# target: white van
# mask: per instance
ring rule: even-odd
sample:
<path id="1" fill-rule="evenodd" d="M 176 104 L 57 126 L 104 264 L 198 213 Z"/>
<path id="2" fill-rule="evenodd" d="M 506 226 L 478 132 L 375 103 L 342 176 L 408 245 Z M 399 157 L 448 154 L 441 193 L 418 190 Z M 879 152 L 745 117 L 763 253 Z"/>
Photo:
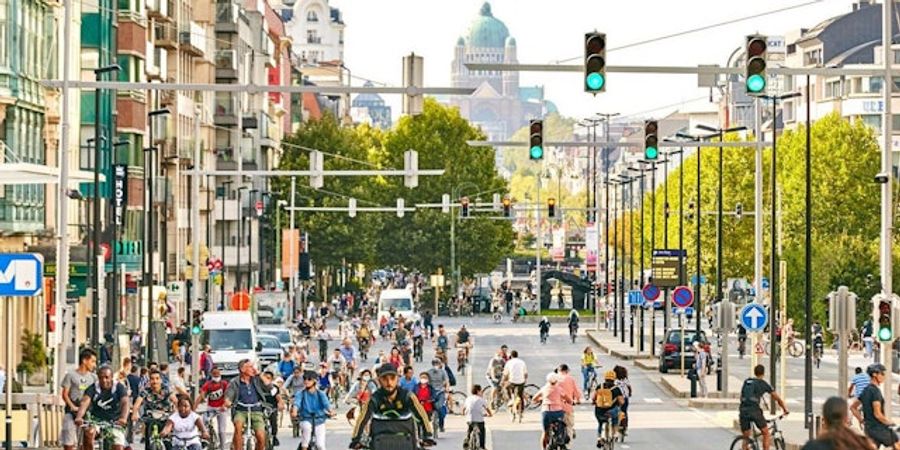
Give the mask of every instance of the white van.
<path id="1" fill-rule="evenodd" d="M 419 316 L 416 311 L 414 302 L 410 291 L 406 289 L 386 289 L 381 291 L 378 304 L 378 318 L 389 315 L 389 311 L 393 308 L 397 314 L 408 320 L 418 320 Z"/>
<path id="2" fill-rule="evenodd" d="M 234 376 L 238 374 L 238 364 L 241 360 L 248 359 L 255 365 L 258 360 L 256 349 L 257 344 L 256 333 L 256 326 L 250 311 L 220 311 L 204 313 L 202 326 L 203 330 L 202 342 L 211 346 L 213 363 L 220 368 L 223 376 Z"/>

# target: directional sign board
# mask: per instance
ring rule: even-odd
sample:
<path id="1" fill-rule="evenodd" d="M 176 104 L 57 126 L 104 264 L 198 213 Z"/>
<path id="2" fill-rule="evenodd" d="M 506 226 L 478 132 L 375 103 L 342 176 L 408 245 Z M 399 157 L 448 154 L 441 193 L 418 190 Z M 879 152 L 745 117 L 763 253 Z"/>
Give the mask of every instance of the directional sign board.
<path id="1" fill-rule="evenodd" d="M 686 250 L 676 249 L 653 249 L 651 263 L 652 271 L 652 276 L 654 284 L 659 287 L 675 287 L 679 285 L 684 271 L 683 263 L 687 255 Z"/>
<path id="2" fill-rule="evenodd" d="M 691 307 L 687 307 L 685 308 L 676 308 L 675 312 L 679 315 L 687 315 L 692 316 L 695 310 Z"/>
<path id="3" fill-rule="evenodd" d="M 39 254 L 27 253 L 16 253 L 14 254 L 0 254 L 0 296 L 35 296 L 39 294 L 43 285 L 43 256 Z"/>
<path id="4" fill-rule="evenodd" d="M 660 295 L 660 289 L 653 284 L 649 283 L 642 288 L 642 294 L 645 299 L 651 301 L 655 301 Z"/>
<path id="5" fill-rule="evenodd" d="M 644 298 L 641 291 L 637 290 L 632 290 L 628 292 L 628 304 L 631 306 L 640 306 L 644 304 Z"/>
<path id="6" fill-rule="evenodd" d="M 688 307 L 692 305 L 694 299 L 694 295 L 692 290 L 688 287 L 684 286 L 680 286 L 675 289 L 673 293 L 673 297 L 672 301 L 677 307 L 684 308 Z"/>
<path id="7" fill-rule="evenodd" d="M 764 306 L 756 303 L 749 303 L 741 309 L 740 316 L 741 323 L 748 332 L 758 332 L 763 330 L 766 326 L 768 322 L 768 311 Z"/>

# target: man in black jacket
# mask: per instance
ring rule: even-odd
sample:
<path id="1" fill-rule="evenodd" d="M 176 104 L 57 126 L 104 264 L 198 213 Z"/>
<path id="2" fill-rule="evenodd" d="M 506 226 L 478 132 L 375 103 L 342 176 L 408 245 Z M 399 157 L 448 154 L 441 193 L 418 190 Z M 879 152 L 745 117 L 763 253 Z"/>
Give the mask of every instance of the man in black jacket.
<path id="1" fill-rule="evenodd" d="M 368 402 L 362 405 L 360 413 L 354 428 L 349 448 L 361 448 L 360 438 L 375 412 L 382 414 L 392 412 L 401 415 L 412 413 L 416 420 L 421 423 L 424 430 L 422 440 L 425 446 L 433 445 L 432 434 L 432 428 L 426 412 L 415 396 L 407 390 L 399 387 L 399 377 L 396 367 L 389 363 L 380 366 L 376 371 L 380 386 L 372 395 Z"/>

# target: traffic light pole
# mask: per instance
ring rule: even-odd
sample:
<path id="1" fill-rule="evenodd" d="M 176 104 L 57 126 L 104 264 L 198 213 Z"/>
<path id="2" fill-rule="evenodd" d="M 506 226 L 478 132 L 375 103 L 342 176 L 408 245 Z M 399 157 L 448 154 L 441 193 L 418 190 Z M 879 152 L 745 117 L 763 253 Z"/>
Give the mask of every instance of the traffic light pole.
<path id="1" fill-rule="evenodd" d="M 882 147 L 881 162 L 881 172 L 887 177 L 887 181 L 881 185 L 881 225 L 880 248 L 880 265 L 882 293 L 889 298 L 892 296 L 892 232 L 893 222 L 892 199 L 893 176 L 892 165 L 892 138 L 893 134 L 892 107 L 891 103 L 893 87 L 893 83 L 884 83 L 884 92 L 883 133 L 884 143 Z M 883 2 L 882 24 L 883 38 L 882 42 L 883 60 L 883 80 L 892 80 L 893 66 L 888 62 L 892 61 L 893 48 L 892 44 L 893 34 L 893 1 Z M 881 348 L 881 357 L 883 362 L 887 363 L 888 369 L 885 374 L 885 381 L 883 385 L 884 402 L 883 403 L 885 416 L 890 417 L 892 403 L 892 361 L 891 354 L 892 346 L 883 344 Z M 806 182 L 809 183 L 809 175 Z"/>
<path id="2" fill-rule="evenodd" d="M 616 257 L 616 262 L 621 268 L 621 274 L 617 282 L 617 293 L 619 293 L 619 320 L 620 342 L 625 344 L 625 293 L 629 286 L 626 285 L 626 277 L 624 260 L 626 251 L 625 240 L 625 204 L 624 200 L 625 194 L 625 185 L 631 183 L 626 177 L 619 185 L 620 218 L 622 233 L 622 253 L 621 258 Z"/>
<path id="3" fill-rule="evenodd" d="M 198 207 L 190 208 L 191 212 L 192 234 L 191 242 L 192 256 L 192 288 L 189 293 L 191 297 L 189 316 L 191 320 L 191 348 L 192 352 L 191 375 L 192 397 L 196 396 L 200 380 L 199 376 L 200 364 L 199 334 L 195 333 L 193 319 L 195 311 L 202 311 L 200 289 L 200 269 L 204 263 L 200 261 L 200 212 Z M 200 199 L 200 175 L 191 175 L 191 198 Z M 194 163 L 200 165 L 201 157 L 201 143 L 198 138 L 194 143 Z M 195 115 L 195 136 L 200 136 L 200 115 L 198 111 Z"/>

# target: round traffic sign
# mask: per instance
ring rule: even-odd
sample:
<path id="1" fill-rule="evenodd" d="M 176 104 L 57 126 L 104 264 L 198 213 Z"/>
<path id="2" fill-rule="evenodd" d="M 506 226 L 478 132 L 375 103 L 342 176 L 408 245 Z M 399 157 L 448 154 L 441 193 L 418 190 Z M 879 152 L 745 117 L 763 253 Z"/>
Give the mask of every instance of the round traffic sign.
<path id="1" fill-rule="evenodd" d="M 647 283 L 642 290 L 642 293 L 645 299 L 651 301 L 655 301 L 660 295 L 660 289 L 656 286 L 650 283 Z"/>
<path id="2" fill-rule="evenodd" d="M 231 306 L 232 310 L 242 311 L 249 310 L 250 302 L 250 297 L 247 292 L 240 291 L 232 295 L 231 302 Z"/>
<path id="3" fill-rule="evenodd" d="M 678 307 L 685 308 L 692 305 L 694 299 L 694 295 L 692 291 L 689 287 L 684 286 L 676 287 L 673 293 L 673 303 Z"/>
<path id="4" fill-rule="evenodd" d="M 257 216 L 262 216 L 264 205 L 262 201 L 261 200 L 257 200 L 255 204 L 255 208 L 257 213 Z"/>

